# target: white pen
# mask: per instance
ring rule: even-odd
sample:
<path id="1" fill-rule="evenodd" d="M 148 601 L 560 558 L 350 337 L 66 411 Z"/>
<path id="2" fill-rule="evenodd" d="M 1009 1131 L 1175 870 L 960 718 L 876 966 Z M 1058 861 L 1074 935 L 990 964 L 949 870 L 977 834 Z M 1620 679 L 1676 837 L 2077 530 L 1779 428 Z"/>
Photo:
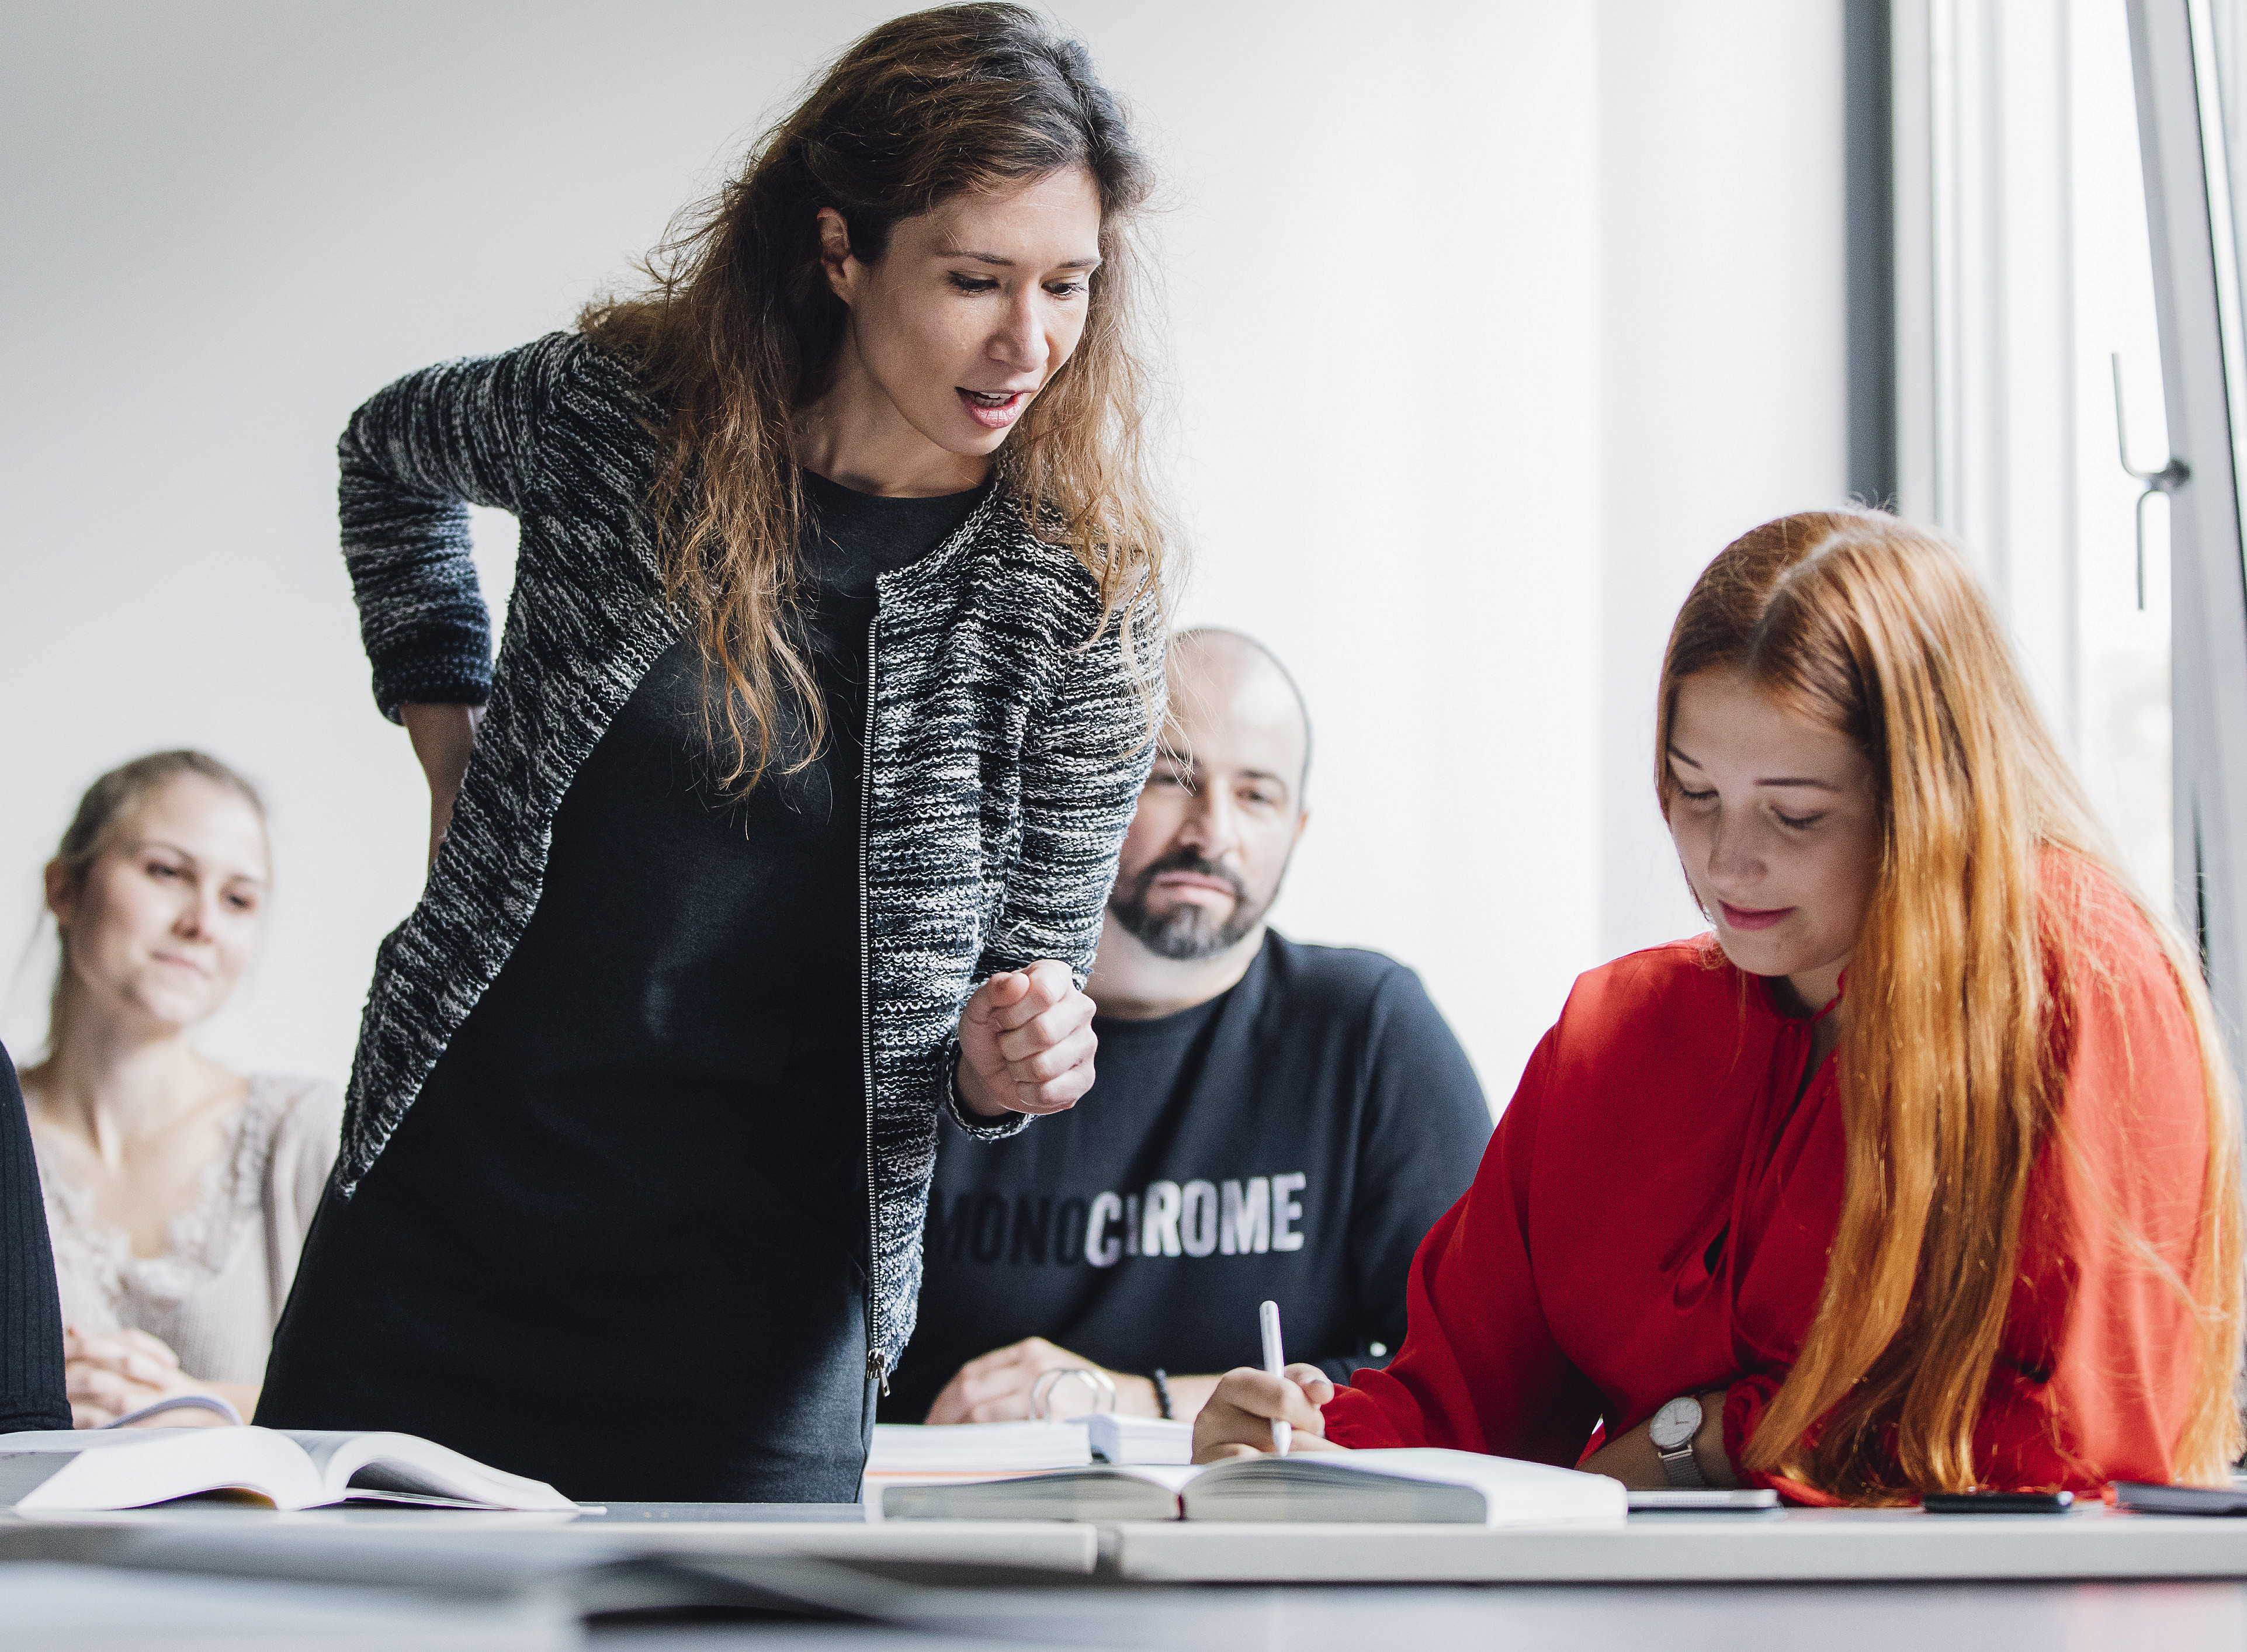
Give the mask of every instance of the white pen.
<path id="1" fill-rule="evenodd" d="M 1275 1378 L 1284 1378 L 1285 1362 L 1279 1306 L 1275 1301 L 1267 1300 L 1260 1304 L 1260 1315 L 1263 1359 L 1266 1371 Z M 1291 1424 L 1281 1419 L 1274 1419 L 1270 1424 L 1274 1452 L 1283 1455 L 1289 1453 L 1291 1439 Z"/>

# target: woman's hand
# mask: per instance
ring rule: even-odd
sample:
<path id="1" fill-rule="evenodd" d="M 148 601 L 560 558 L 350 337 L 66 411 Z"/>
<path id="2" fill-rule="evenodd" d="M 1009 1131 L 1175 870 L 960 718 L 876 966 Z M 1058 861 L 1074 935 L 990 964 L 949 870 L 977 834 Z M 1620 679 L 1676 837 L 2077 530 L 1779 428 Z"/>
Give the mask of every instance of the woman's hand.
<path id="1" fill-rule="evenodd" d="M 90 1334 L 72 1328 L 65 1329 L 64 1351 L 66 1389 L 75 1428 L 99 1428 L 133 1410 L 168 1396 L 173 1382 L 182 1377 L 175 1354 L 163 1341 L 136 1328 Z"/>
<path id="2" fill-rule="evenodd" d="M 431 790 L 431 820 L 428 856 L 433 864 L 449 825 L 450 817 L 470 759 L 484 707 L 461 705 L 404 704 L 398 708 Z"/>
<path id="3" fill-rule="evenodd" d="M 1035 1114 L 1061 1111 L 1072 1106 L 1094 1083 L 1096 1039 L 1091 1029 L 1094 1002 L 1075 986 L 1070 967 L 1057 959 L 1040 959 L 1023 970 L 994 974 L 981 983 L 963 1010 L 960 1028 L 961 1053 L 955 1087 L 964 1104 L 978 1116 L 993 1118 L 1010 1111 Z"/>
<path id="4" fill-rule="evenodd" d="M 1272 1451 L 1271 1422 L 1277 1419 L 1292 1424 L 1291 1451 L 1340 1450 L 1324 1438 L 1322 1407 L 1335 1395 L 1333 1383 L 1318 1367 L 1301 1363 L 1287 1366 L 1281 1378 L 1246 1367 L 1227 1372 L 1195 1418 L 1193 1461 L 1198 1464 Z"/>
<path id="5" fill-rule="evenodd" d="M 1600 1450 L 1579 1465 L 1584 1471 L 1602 1474 L 1621 1481 L 1628 1489 L 1663 1491 L 1671 1487 L 1667 1473 L 1650 1437 L 1651 1416 L 1625 1434 L 1604 1443 Z M 1723 1413 L 1727 1390 L 1718 1389 L 1698 1395 L 1704 1418 L 1692 1443 L 1695 1459 L 1704 1477 L 1711 1487 L 1733 1489 L 1738 1483 L 1724 1445 Z"/>
<path id="6" fill-rule="evenodd" d="M 158 1337 L 136 1328 L 90 1334 L 70 1327 L 65 1333 L 66 1394 L 72 1406 L 73 1428 L 102 1428 L 124 1415 L 160 1400 L 191 1394 L 210 1395 L 228 1401 L 245 1419 L 256 1409 L 256 1386 L 201 1382 L 183 1372 L 174 1351 Z M 208 1411 L 187 1409 L 151 1418 L 146 1427 L 222 1426 L 224 1419 Z"/>

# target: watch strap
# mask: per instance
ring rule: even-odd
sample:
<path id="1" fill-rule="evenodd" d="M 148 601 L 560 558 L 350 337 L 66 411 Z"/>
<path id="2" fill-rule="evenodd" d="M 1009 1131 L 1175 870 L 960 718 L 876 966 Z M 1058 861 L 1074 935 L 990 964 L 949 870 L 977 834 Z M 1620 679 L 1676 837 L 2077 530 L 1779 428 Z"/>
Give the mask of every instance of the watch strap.
<path id="1" fill-rule="evenodd" d="M 1692 1440 L 1690 1438 L 1680 1446 L 1667 1450 L 1656 1448 L 1668 1483 L 1672 1489 L 1690 1490 L 1708 1489 L 1710 1483 L 1701 1470 L 1694 1451 Z"/>

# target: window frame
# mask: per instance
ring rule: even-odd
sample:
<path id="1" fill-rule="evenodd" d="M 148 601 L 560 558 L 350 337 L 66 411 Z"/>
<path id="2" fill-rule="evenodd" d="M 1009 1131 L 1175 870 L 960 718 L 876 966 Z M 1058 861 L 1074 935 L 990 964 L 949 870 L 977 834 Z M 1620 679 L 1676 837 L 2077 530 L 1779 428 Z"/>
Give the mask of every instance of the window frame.
<path id="1" fill-rule="evenodd" d="M 2247 331 L 2243 329 L 2226 158 L 2222 147 L 2207 0 L 2127 0 L 2170 451 L 2190 472 L 2170 495 L 2171 667 L 2176 916 L 2196 939 L 2237 1062 L 2247 1020 L 2247 560 L 2243 560 L 2237 447 L 2241 398 L 2247 397 Z"/>

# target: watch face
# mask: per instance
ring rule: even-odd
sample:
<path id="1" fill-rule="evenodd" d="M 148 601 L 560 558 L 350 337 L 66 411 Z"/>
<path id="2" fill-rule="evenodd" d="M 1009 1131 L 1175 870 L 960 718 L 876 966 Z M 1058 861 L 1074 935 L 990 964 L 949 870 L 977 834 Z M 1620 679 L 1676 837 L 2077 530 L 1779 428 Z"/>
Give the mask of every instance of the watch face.
<path id="1" fill-rule="evenodd" d="M 1655 1416 L 1650 1425 L 1650 1437 L 1657 1450 L 1667 1451 L 1684 1445 L 1691 1440 L 1703 1422 L 1703 1411 L 1698 1399 L 1689 1396 L 1677 1398 L 1664 1404 Z"/>

